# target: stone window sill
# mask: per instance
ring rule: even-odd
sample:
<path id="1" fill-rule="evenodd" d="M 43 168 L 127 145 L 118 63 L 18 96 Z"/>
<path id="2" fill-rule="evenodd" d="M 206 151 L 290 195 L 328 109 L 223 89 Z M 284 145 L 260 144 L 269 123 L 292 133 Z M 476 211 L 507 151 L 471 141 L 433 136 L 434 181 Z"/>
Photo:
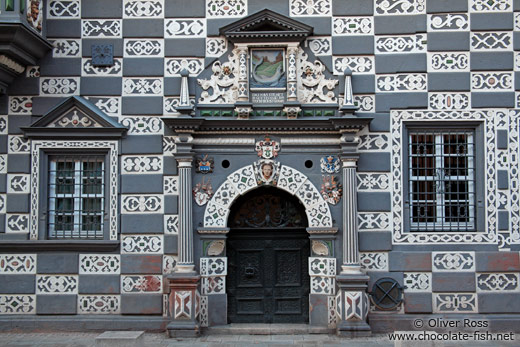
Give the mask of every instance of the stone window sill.
<path id="1" fill-rule="evenodd" d="M 120 245 L 120 241 L 118 240 L 113 241 L 103 240 L 33 240 L 35 241 L 27 240 L 22 240 L 18 241 L 0 241 L 0 251 L 80 251 L 110 252 L 118 249 Z"/>

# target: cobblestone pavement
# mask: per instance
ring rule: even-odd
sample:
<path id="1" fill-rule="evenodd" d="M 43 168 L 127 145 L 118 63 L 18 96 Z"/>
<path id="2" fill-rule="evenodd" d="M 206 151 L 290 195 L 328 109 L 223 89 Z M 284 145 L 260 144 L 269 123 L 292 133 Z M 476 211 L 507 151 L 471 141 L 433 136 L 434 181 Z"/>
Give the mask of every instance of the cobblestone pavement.
<path id="1" fill-rule="evenodd" d="M 363 347 L 394 346 L 394 342 L 389 340 L 387 335 L 375 335 L 365 338 L 342 338 L 332 335 L 320 335 L 316 334 L 304 335 L 215 335 L 189 339 L 180 339 L 168 338 L 165 333 L 145 333 L 143 346 L 160 347 L 173 346 L 184 347 L 237 347 L 260 346 L 321 346 L 325 347 L 340 346 L 358 346 Z M 0 333 L 0 346 L 8 346 L 19 347 L 26 346 L 81 347 L 96 346 L 96 338 L 101 332 L 83 333 L 76 333 L 48 332 L 46 333 Z M 424 347 L 435 346 L 480 346 L 484 347 L 507 346 L 519 346 L 520 335 L 516 335 L 515 341 L 511 342 L 446 342 L 442 343 L 424 342 L 419 343 L 409 342 L 396 342 L 395 347 L 416 346 Z M 120 343 L 114 343 L 114 346 L 125 346 Z"/>

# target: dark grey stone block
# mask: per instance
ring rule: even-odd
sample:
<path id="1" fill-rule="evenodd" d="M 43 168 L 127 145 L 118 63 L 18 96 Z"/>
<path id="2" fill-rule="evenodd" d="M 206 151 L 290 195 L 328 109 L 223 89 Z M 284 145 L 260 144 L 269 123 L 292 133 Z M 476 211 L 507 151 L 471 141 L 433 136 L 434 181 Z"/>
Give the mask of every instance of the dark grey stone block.
<path id="1" fill-rule="evenodd" d="M 433 309 L 432 308 L 432 297 L 431 293 L 404 293 L 404 307 L 405 313 L 432 313 Z"/>
<path id="2" fill-rule="evenodd" d="M 164 80 L 164 95 L 169 95 L 176 96 L 180 95 L 180 91 L 181 79 L 180 77 L 165 77 Z M 195 93 L 196 88 L 200 88 L 198 86 L 195 78 L 189 78 L 188 82 L 188 86 L 191 96 Z"/>
<path id="3" fill-rule="evenodd" d="M 81 20 L 77 19 L 69 20 L 70 19 L 64 20 L 63 19 L 57 20 L 47 19 L 46 22 L 47 37 L 52 38 L 58 37 L 61 38 L 81 38 Z"/>
<path id="4" fill-rule="evenodd" d="M 500 149 L 507 149 L 508 147 L 508 132 L 507 130 L 499 129 L 497 131 L 497 148 Z"/>
<path id="5" fill-rule="evenodd" d="M 475 255 L 475 268 L 476 272 L 498 272 L 519 271 L 520 267 L 519 252 L 496 252 L 477 252 Z"/>
<path id="6" fill-rule="evenodd" d="M 428 92 L 413 92 L 411 93 L 406 93 L 405 97 L 402 95 L 405 93 L 381 93 L 376 95 L 376 112 L 387 112 L 392 109 L 403 108 L 411 108 L 415 109 L 420 108 L 428 108 Z"/>
<path id="7" fill-rule="evenodd" d="M 120 275 L 79 275 L 79 284 L 78 286 L 79 294 L 120 294 Z"/>
<path id="8" fill-rule="evenodd" d="M 514 73 L 515 77 L 515 90 L 520 90 L 520 72 L 516 72 Z"/>
<path id="9" fill-rule="evenodd" d="M 388 55 L 376 55 L 375 59 L 375 63 L 376 73 L 387 73 L 410 72 L 427 72 L 427 54 L 396 54 L 394 55 L 390 54 Z"/>
<path id="10" fill-rule="evenodd" d="M 428 41 L 427 45 L 428 51 L 469 51 L 470 47 L 470 36 L 469 32 L 429 32 L 427 41 Z"/>
<path id="11" fill-rule="evenodd" d="M 370 231 L 366 232 L 358 232 L 359 242 L 359 250 L 363 252 L 374 251 L 388 251 L 392 249 L 392 236 L 391 232 L 381 232 Z"/>
<path id="12" fill-rule="evenodd" d="M 368 114 L 368 116 L 373 117 L 373 119 L 370 123 L 369 126 L 369 130 L 372 132 L 389 132 L 390 130 L 390 114 L 388 113 L 376 113 L 374 114 Z"/>
<path id="13" fill-rule="evenodd" d="M 6 135 L 0 135 L 0 153 L 7 153 L 7 146 L 8 136 Z"/>
<path id="14" fill-rule="evenodd" d="M 164 9 L 165 17 L 204 17 L 206 13 L 206 4 L 205 0 L 190 0 L 188 1 L 166 1 L 164 5 Z"/>
<path id="15" fill-rule="evenodd" d="M 209 326 L 227 325 L 227 294 L 218 294 L 216 295 L 208 295 L 208 320 Z"/>
<path id="16" fill-rule="evenodd" d="M 512 293 L 500 292 L 498 293 L 479 293 L 478 298 L 478 309 L 479 313 L 516 313 L 520 312 L 520 293 Z"/>
<path id="17" fill-rule="evenodd" d="M 373 2 L 365 0 L 351 0 L 347 1 L 332 1 L 332 10 L 333 16 L 340 16 L 369 15 L 373 15 L 374 12 L 373 7 Z"/>
<path id="18" fill-rule="evenodd" d="M 51 54 L 48 54 L 39 62 L 40 66 L 40 70 L 41 76 L 80 76 L 82 68 L 81 64 L 81 58 L 53 58 Z"/>
<path id="19" fill-rule="evenodd" d="M 356 94 L 367 94 L 374 93 L 375 91 L 375 83 L 374 76 L 370 75 L 353 75 L 352 78 L 352 83 L 353 93 Z M 341 90 L 343 89 L 338 89 Z"/>
<path id="20" fill-rule="evenodd" d="M 23 134 L 23 133 L 20 128 L 21 127 L 29 126 L 32 122 L 32 117 L 29 115 L 9 115 L 8 118 L 8 134 L 10 135 L 19 134 Z"/>
<path id="21" fill-rule="evenodd" d="M 507 211 L 499 211 L 498 214 L 498 229 L 501 230 L 509 230 L 509 212 Z"/>
<path id="22" fill-rule="evenodd" d="M 401 272 L 391 272 L 369 271 L 368 269 L 367 274 L 370 278 L 368 284 L 368 292 L 372 291 L 373 284 L 378 280 L 382 278 L 391 278 L 395 280 L 402 286 L 403 286 L 404 282 L 403 273 Z"/>
<path id="23" fill-rule="evenodd" d="M 7 275 L 0 275 L 0 293 L 5 294 L 35 294 L 35 275 L 23 274 L 24 275 L 12 274 Z"/>
<path id="24" fill-rule="evenodd" d="M 248 15 L 253 14 L 267 8 L 277 13 L 287 16 L 289 16 L 289 2 L 282 1 L 276 0 L 265 0 L 261 1 L 248 1 Z"/>
<path id="25" fill-rule="evenodd" d="M 123 66 L 123 76 L 162 76 L 164 73 L 164 58 L 133 58 L 131 59 L 125 59 Z"/>
<path id="26" fill-rule="evenodd" d="M 60 103 L 66 99 L 62 97 L 33 97 L 32 101 L 33 107 L 32 112 L 33 116 L 40 115 L 42 115 L 46 113 Z"/>
<path id="27" fill-rule="evenodd" d="M 9 213 L 25 213 L 29 212 L 29 207 L 30 203 L 29 198 L 29 194 L 7 194 L 7 199 L 6 212 Z"/>
<path id="28" fill-rule="evenodd" d="M 165 195 L 164 200 L 164 205 L 165 203 L 164 209 L 164 213 L 167 214 L 173 214 L 178 213 L 178 196 L 174 195 Z"/>
<path id="29" fill-rule="evenodd" d="M 516 51 L 520 50 L 520 32 L 513 32 L 513 49 Z"/>
<path id="30" fill-rule="evenodd" d="M 167 254 L 177 254 L 178 252 L 178 236 L 176 235 L 164 235 L 164 253 Z"/>
<path id="31" fill-rule="evenodd" d="M 0 174 L 0 191 L 1 193 L 5 193 L 7 191 L 6 187 L 7 189 L 6 177 L 8 176 L 5 174 Z M 0 224 L 0 225 L 4 225 L 2 224 Z"/>
<path id="32" fill-rule="evenodd" d="M 470 89 L 471 77 L 469 73 L 428 73 L 428 91 L 469 91 Z"/>
<path id="33" fill-rule="evenodd" d="M 208 37 L 213 36 L 219 36 L 220 34 L 219 32 L 220 28 L 232 23 L 236 21 L 238 19 L 234 18 L 220 18 L 218 19 L 207 19 L 207 35 Z"/>
<path id="34" fill-rule="evenodd" d="M 172 57 L 204 57 L 206 48 L 205 42 L 205 38 L 193 38 L 189 39 L 165 39 L 165 56 Z"/>
<path id="35" fill-rule="evenodd" d="M 146 115 L 156 114 L 163 115 L 163 96 L 151 96 L 145 97 L 131 96 L 123 96 L 122 99 L 122 113 L 126 115 L 137 115 L 148 114 Z"/>
<path id="36" fill-rule="evenodd" d="M 390 153 L 380 152 L 375 152 L 373 153 L 361 153 L 359 157 L 358 164 L 358 172 L 387 172 L 391 170 L 391 160 Z"/>
<path id="37" fill-rule="evenodd" d="M 336 55 L 361 54 L 374 54 L 374 40 L 373 36 L 333 36 L 332 39 L 333 54 Z"/>
<path id="38" fill-rule="evenodd" d="M 332 23 L 331 24 L 332 19 L 329 17 L 297 17 L 297 20 L 314 28 L 313 35 L 331 35 Z"/>
<path id="39" fill-rule="evenodd" d="M 471 101 L 472 107 L 477 108 L 498 107 L 508 107 L 515 108 L 515 92 L 471 92 Z"/>
<path id="40" fill-rule="evenodd" d="M 163 37 L 164 33 L 164 19 L 123 19 L 123 35 L 125 38 L 138 37 L 136 38 L 153 37 Z"/>
<path id="41" fill-rule="evenodd" d="M 5 95 L 0 96 L 0 111 L 2 114 L 6 114 L 8 113 L 9 105 L 9 100 L 8 95 L 4 94 Z"/>
<path id="42" fill-rule="evenodd" d="M 498 189 L 508 189 L 508 178 L 509 174 L 507 170 L 497 170 L 497 185 Z"/>
<path id="43" fill-rule="evenodd" d="M 468 4 L 467 0 L 428 0 L 426 3 L 427 9 L 427 13 L 436 13 L 457 12 L 467 12 Z"/>
<path id="44" fill-rule="evenodd" d="M 163 171 L 165 175 L 177 175 L 177 163 L 176 159 L 170 156 L 164 156 L 163 159 Z"/>
<path id="45" fill-rule="evenodd" d="M 162 214 L 148 214 L 144 215 L 122 214 L 121 217 L 121 233 L 126 234 L 154 233 L 163 233 L 164 227 L 163 229 L 164 218 Z"/>
<path id="46" fill-rule="evenodd" d="M 79 258 L 78 254 L 56 253 L 47 254 L 43 253 L 39 253 L 37 260 L 37 272 L 41 274 L 71 274 L 78 273 L 79 263 Z"/>
<path id="47" fill-rule="evenodd" d="M 452 273 L 446 272 L 433 272 L 432 277 L 432 292 L 475 292 L 476 288 L 475 279 L 475 274 L 472 272 L 463 273 L 465 272 L 456 272 Z"/>
<path id="48" fill-rule="evenodd" d="M 390 16 L 374 16 L 374 34 L 414 34 L 420 32 L 426 32 L 427 24 L 427 15 L 394 15 Z"/>
<path id="49" fill-rule="evenodd" d="M 148 315 L 153 314 L 161 314 L 163 309 L 162 300 L 162 294 L 146 294 L 142 295 L 138 294 L 122 294 L 121 297 L 121 314 L 132 314 L 139 315 L 144 314 Z"/>
<path id="50" fill-rule="evenodd" d="M 84 77 L 81 79 L 81 83 L 80 90 L 82 95 L 91 95 L 120 96 L 122 92 L 122 77 Z"/>
<path id="51" fill-rule="evenodd" d="M 520 11 L 520 0 L 513 0 L 513 10 L 516 11 Z"/>
<path id="52" fill-rule="evenodd" d="M 77 302 L 78 298 L 77 295 L 56 295 L 37 295 L 36 300 L 36 313 L 40 315 L 77 314 Z"/>
<path id="53" fill-rule="evenodd" d="M 38 95 L 40 90 L 40 83 L 39 78 L 26 77 L 22 74 L 11 83 L 8 88 L 7 95 Z M 7 110 L 0 112 L 3 114 L 7 114 Z"/>
<path id="54" fill-rule="evenodd" d="M 470 55 L 470 65 L 472 71 L 476 71 L 480 70 L 483 71 L 506 70 L 513 70 L 513 65 L 514 57 L 513 52 L 471 52 Z"/>
<path id="55" fill-rule="evenodd" d="M 19 241 L 28 240 L 28 234 L 16 233 L 6 233 L 2 231 L 0 239 L 4 241 Z M 0 215 L 0 222 L 2 222 L 1 226 L 5 225 L 5 214 L 1 214 L 3 215 Z"/>
<path id="56" fill-rule="evenodd" d="M 391 197 L 390 193 L 384 192 L 358 192 L 357 203 L 358 201 L 358 211 L 391 211 Z"/>
<path id="57" fill-rule="evenodd" d="M 493 30 L 513 30 L 514 24 L 513 13 L 471 13 L 470 15 L 471 31 L 484 30 L 490 31 Z"/>
<path id="58" fill-rule="evenodd" d="M 162 136 L 152 135 L 137 135 L 133 136 L 128 136 L 122 140 L 121 149 L 121 154 L 162 154 Z"/>
<path id="59" fill-rule="evenodd" d="M 309 325 L 314 326 L 328 326 L 328 299 L 326 295 L 310 294 L 309 297 L 309 304 L 312 309 L 309 313 Z"/>
<path id="60" fill-rule="evenodd" d="M 431 252 L 401 252 L 393 251 L 389 253 L 389 267 L 390 271 L 431 271 L 432 267 Z"/>
<path id="61" fill-rule="evenodd" d="M 99 38 L 83 38 L 82 41 L 82 56 L 86 58 L 87 57 L 92 57 L 92 45 L 113 45 L 113 53 L 114 57 L 123 57 L 123 39 Z"/>
<path id="62" fill-rule="evenodd" d="M 162 274 L 162 255 L 139 255 L 121 254 L 121 274 Z"/>
<path id="63" fill-rule="evenodd" d="M 81 2 L 81 12 L 82 18 L 122 18 L 122 2 L 117 1 L 95 0 L 89 0 L 87 1 Z"/>

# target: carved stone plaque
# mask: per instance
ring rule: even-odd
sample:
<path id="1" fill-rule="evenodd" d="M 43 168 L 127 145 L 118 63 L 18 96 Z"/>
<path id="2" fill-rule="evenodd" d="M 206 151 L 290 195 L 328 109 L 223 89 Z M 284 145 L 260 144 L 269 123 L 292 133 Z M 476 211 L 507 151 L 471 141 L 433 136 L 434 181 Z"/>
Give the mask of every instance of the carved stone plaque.
<path id="1" fill-rule="evenodd" d="M 251 93 L 251 99 L 254 104 L 263 104 L 284 103 L 285 101 L 285 93 L 275 92 L 254 92 L 256 93 Z"/>

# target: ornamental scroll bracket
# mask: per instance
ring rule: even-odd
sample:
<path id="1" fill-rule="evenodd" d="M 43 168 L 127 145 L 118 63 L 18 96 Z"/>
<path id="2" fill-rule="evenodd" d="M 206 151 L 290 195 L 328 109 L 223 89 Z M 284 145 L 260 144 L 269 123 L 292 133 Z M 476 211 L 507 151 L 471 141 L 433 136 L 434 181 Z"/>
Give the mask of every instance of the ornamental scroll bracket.
<path id="1" fill-rule="evenodd" d="M 198 83 L 203 91 L 198 102 L 202 104 L 233 104 L 238 100 L 239 57 L 239 50 L 235 48 L 228 57 L 228 61 L 226 62 L 215 61 L 212 66 L 212 74 L 209 80 L 205 79 L 197 79 Z"/>

